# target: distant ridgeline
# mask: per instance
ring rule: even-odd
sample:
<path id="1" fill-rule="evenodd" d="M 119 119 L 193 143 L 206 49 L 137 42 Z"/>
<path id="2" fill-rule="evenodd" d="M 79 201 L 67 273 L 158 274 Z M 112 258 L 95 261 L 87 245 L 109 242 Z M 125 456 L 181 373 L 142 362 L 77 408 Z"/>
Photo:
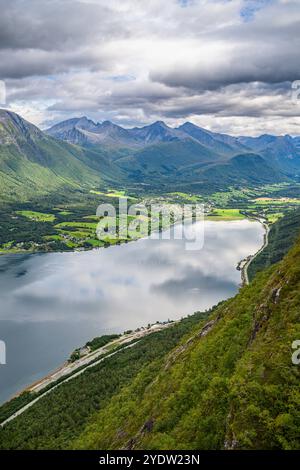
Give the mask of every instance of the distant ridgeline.
<path id="1" fill-rule="evenodd" d="M 300 233 L 300 209 L 293 210 L 276 223 L 272 225 L 269 235 L 269 242 L 267 247 L 253 260 L 248 269 L 249 280 L 253 280 L 256 273 L 282 260 L 289 250 L 292 247 Z"/>
<path id="2" fill-rule="evenodd" d="M 260 273 L 233 298 L 221 303 L 210 312 L 190 317 L 158 333 L 154 333 L 143 339 L 135 346 L 119 353 L 54 390 L 0 430 L 0 448 L 7 449 L 199 449 L 300 449 L 299 389 L 300 367 L 292 359 L 293 343 L 300 338 L 300 237 L 295 244 L 281 261 Z M 271 236 L 276 250 L 273 256 L 282 257 L 292 239 L 283 245 L 281 243 L 292 230 L 292 220 L 298 220 L 293 213 L 277 225 Z M 2 420 L 11 415 L 20 404 L 17 399 L 0 408 Z M 294 238 L 298 229 L 293 228 Z M 269 257 L 269 264 L 275 258 Z M 25 396 L 23 402 L 29 399 Z"/>
<path id="3" fill-rule="evenodd" d="M 237 137 L 212 132 L 201 128 L 191 123 L 187 123 L 177 128 L 172 128 L 160 121 L 141 128 L 125 129 L 110 122 L 94 123 L 86 118 L 72 119 L 58 124 L 44 132 L 14 113 L 0 109 L 0 181 L 1 199 L 23 201 L 42 195 L 78 191 L 112 184 L 123 187 L 142 183 L 153 189 L 161 189 L 181 188 L 200 192 L 213 191 L 233 185 L 248 186 L 296 181 L 300 171 L 300 151 L 299 138 L 284 136 Z"/>

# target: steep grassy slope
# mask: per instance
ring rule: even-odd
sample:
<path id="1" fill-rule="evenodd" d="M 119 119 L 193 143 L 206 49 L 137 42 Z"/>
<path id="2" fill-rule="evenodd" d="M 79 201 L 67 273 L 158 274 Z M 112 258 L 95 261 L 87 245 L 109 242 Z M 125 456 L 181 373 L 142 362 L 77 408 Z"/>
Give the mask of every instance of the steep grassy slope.
<path id="1" fill-rule="evenodd" d="M 47 136 L 34 126 L 15 114 L 0 109 L 0 182 L 1 200 L 20 200 L 56 191 L 61 188 L 70 188 L 89 187 L 93 185 L 98 185 L 105 180 L 112 180 L 121 176 L 120 171 L 112 165 L 104 152 L 97 152 L 61 142 Z"/>
<path id="2" fill-rule="evenodd" d="M 96 415 L 81 435 L 73 444 L 74 448 L 104 449 L 111 448 L 174 449 L 216 449 L 229 448 L 252 449 L 295 449 L 300 447 L 299 427 L 300 423 L 300 393 L 299 388 L 300 368 L 291 361 L 291 343 L 300 337 L 300 241 L 283 261 L 257 277 L 251 285 L 245 288 L 233 299 L 226 302 L 216 309 L 206 326 L 198 326 L 191 337 L 166 356 L 163 364 L 156 368 L 145 367 L 132 383 L 111 399 L 110 403 Z"/>
<path id="3" fill-rule="evenodd" d="M 249 279 L 252 280 L 256 274 L 258 272 L 280 261 L 284 257 L 295 242 L 297 237 L 300 232 L 300 209 L 296 209 L 287 214 L 287 215 L 274 224 L 272 226 L 269 235 L 269 242 L 267 248 L 258 255 L 249 266 L 248 271 Z"/>

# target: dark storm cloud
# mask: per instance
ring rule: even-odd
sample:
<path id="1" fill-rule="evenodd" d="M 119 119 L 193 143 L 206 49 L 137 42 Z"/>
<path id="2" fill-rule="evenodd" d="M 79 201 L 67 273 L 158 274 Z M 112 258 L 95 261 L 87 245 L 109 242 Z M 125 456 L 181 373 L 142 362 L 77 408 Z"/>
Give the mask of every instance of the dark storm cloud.
<path id="1" fill-rule="evenodd" d="M 40 75 L 45 75 L 68 72 L 74 68 L 84 68 L 105 69 L 110 60 L 105 51 L 105 43 L 113 38 L 115 30 L 118 37 L 126 37 L 125 28 L 104 4 L 87 4 L 72 0 L 13 0 L 9 2 L 5 0 L 0 0 L 0 79 L 19 78 Z"/>
<path id="2" fill-rule="evenodd" d="M 90 68 L 94 70 L 106 70 L 109 66 L 110 58 L 100 51 L 97 53 L 90 49 L 82 49 L 72 50 L 66 52 L 62 51 L 47 51 L 39 49 L 11 50 L 0 50 L 0 79 L 5 79 L 14 78 L 18 79 L 28 77 L 43 75 L 45 76 L 69 72 L 73 70 L 84 68 Z"/>
<path id="3" fill-rule="evenodd" d="M 184 87 L 196 91 L 212 90 L 234 84 L 244 83 L 261 82 L 272 84 L 277 84 L 286 81 L 293 81 L 300 76 L 300 70 L 299 53 L 296 51 L 279 51 L 275 49 L 271 51 L 263 50 L 259 58 L 257 53 L 254 58 L 252 48 L 247 54 L 247 50 L 238 51 L 230 56 L 229 53 L 225 64 L 216 63 L 212 66 L 208 66 L 201 63 L 196 65 L 188 66 L 180 70 L 177 65 L 173 66 L 165 71 L 155 71 L 150 73 L 150 77 L 153 81 L 157 81 L 171 87 Z"/>
<path id="4" fill-rule="evenodd" d="M 114 17 L 108 7 L 109 2 L 87 3 L 74 0 L 0 0 L 0 49 L 39 49 L 53 51 L 71 49 L 92 43 L 103 38 L 110 39 L 116 30 L 119 37 L 125 34 L 125 26 L 120 24 L 118 17 Z"/>

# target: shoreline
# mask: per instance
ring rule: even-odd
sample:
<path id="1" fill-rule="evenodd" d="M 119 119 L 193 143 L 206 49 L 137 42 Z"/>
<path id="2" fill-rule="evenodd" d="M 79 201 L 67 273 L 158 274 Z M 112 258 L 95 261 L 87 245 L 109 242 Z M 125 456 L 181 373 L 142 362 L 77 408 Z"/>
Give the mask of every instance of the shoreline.
<path id="1" fill-rule="evenodd" d="M 248 271 L 249 267 L 255 258 L 267 248 L 269 241 L 270 225 L 266 221 L 266 219 L 260 218 L 249 217 L 248 219 L 257 221 L 261 224 L 265 231 L 263 237 L 263 243 L 257 252 L 241 260 L 238 264 L 236 269 L 241 272 L 241 287 L 247 286 L 250 282 L 249 280 Z"/>
<path id="2" fill-rule="evenodd" d="M 83 356 L 83 357 L 72 363 L 66 361 L 60 366 L 41 379 L 23 389 L 1 405 L 0 406 L 4 405 L 14 399 L 18 398 L 24 393 L 32 394 L 32 400 L 22 406 L 9 417 L 0 423 L 0 429 L 20 415 L 32 406 L 38 401 L 50 393 L 61 385 L 75 378 L 83 373 L 88 369 L 93 367 L 110 357 L 125 349 L 134 347 L 143 337 L 170 327 L 178 322 L 173 320 L 163 323 L 155 323 L 148 327 L 143 327 L 136 331 L 122 335 L 104 346 Z"/>
<path id="3" fill-rule="evenodd" d="M 138 330 L 123 334 L 118 338 L 111 341 L 104 346 L 101 347 L 84 355 L 72 363 L 67 360 L 61 365 L 41 379 L 28 386 L 20 393 L 17 396 L 24 392 L 33 392 L 37 393 L 64 377 L 68 377 L 71 379 L 74 373 L 79 369 L 84 367 L 83 371 L 90 365 L 94 365 L 95 360 L 103 356 L 109 352 L 119 351 L 119 346 L 125 345 L 133 341 L 138 340 L 152 333 L 168 327 L 176 323 L 174 320 L 166 323 L 155 323 L 148 328 L 142 327 Z"/>
<path id="4" fill-rule="evenodd" d="M 166 230 L 170 229 L 181 223 L 183 223 L 182 220 L 176 220 L 167 227 L 165 227 L 159 230 L 155 230 L 147 236 L 143 236 L 138 238 L 126 240 L 122 239 L 119 240 L 115 243 L 110 243 L 110 244 L 97 247 L 92 246 L 89 248 L 85 248 L 65 250 L 55 250 L 51 251 L 37 250 L 30 250 L 14 249 L 10 251 L 0 251 L 0 256 L 11 255 L 15 255 L 26 254 L 30 255 L 37 254 L 43 254 L 66 253 L 76 253 L 87 252 L 102 249 L 109 248 L 126 244 L 139 241 L 150 237 L 154 234 L 161 233 Z M 252 217 L 252 218 L 245 215 L 244 219 L 240 218 L 233 218 L 229 219 L 223 218 L 219 218 L 205 214 L 203 221 L 214 222 L 230 222 L 246 220 L 260 221 Z M 192 219 L 188 219 L 189 223 Z"/>

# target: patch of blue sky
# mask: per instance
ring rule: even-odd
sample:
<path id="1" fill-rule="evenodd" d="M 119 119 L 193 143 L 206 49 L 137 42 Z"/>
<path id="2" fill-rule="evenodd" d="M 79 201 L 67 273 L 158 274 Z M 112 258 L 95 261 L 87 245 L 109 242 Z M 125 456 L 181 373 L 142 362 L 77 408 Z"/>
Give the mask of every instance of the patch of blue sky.
<path id="1" fill-rule="evenodd" d="M 186 7 L 187 7 L 192 4 L 195 3 L 195 0 L 177 0 L 181 7 L 185 8 Z"/>
<path id="2" fill-rule="evenodd" d="M 252 21 L 254 18 L 256 13 L 262 9 L 276 2 L 278 0 L 244 0 L 244 5 L 240 12 L 240 15 L 246 23 L 247 22 Z"/>
<path id="3" fill-rule="evenodd" d="M 125 82 L 132 81 L 136 80 L 136 77 L 132 75 L 117 75 L 115 76 L 111 76 L 107 78 L 110 80 L 112 80 L 118 82 Z"/>
<path id="4" fill-rule="evenodd" d="M 46 79 L 53 81 L 57 81 L 58 79 L 59 78 L 55 75 L 48 75 L 47 74 Z"/>

